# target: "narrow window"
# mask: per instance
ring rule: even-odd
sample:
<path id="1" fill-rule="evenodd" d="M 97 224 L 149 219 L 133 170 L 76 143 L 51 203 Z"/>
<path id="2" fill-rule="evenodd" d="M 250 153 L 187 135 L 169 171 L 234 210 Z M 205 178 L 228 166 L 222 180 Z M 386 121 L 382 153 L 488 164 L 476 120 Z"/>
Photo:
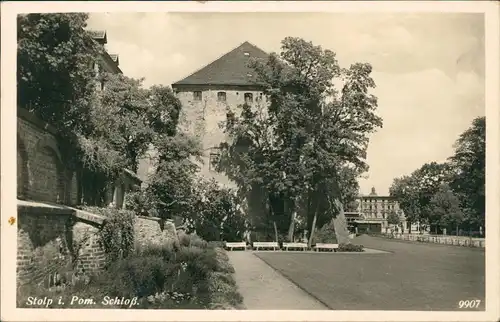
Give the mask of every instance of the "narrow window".
<path id="1" fill-rule="evenodd" d="M 224 92 L 218 92 L 217 96 L 217 100 L 220 102 L 226 102 L 226 93 Z"/>
<path id="2" fill-rule="evenodd" d="M 202 92 L 200 91 L 194 91 L 193 94 L 193 99 L 196 101 L 201 101 L 202 99 Z"/>
<path id="3" fill-rule="evenodd" d="M 245 103 L 249 104 L 253 102 L 253 94 L 251 93 L 245 93 L 244 96 Z"/>
<path id="4" fill-rule="evenodd" d="M 209 171 L 216 171 L 220 160 L 220 152 L 218 148 L 212 148 L 210 152 L 209 159 Z"/>

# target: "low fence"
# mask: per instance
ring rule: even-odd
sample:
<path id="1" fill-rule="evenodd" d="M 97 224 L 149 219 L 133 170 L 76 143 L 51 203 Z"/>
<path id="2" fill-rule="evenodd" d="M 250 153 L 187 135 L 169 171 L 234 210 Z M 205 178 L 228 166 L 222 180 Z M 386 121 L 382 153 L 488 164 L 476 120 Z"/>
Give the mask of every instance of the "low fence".
<path id="1" fill-rule="evenodd" d="M 435 236 L 429 235 L 407 234 L 399 234 L 383 234 L 382 236 L 389 238 L 393 238 L 408 241 L 412 241 L 450 245 L 468 247 L 485 248 L 485 238 L 475 238 L 456 236 Z"/>

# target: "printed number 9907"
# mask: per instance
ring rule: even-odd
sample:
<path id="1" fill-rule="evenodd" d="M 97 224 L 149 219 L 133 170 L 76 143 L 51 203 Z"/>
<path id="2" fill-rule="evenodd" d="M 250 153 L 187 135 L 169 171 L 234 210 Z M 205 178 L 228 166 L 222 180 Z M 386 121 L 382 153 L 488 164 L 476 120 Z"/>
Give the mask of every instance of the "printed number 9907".
<path id="1" fill-rule="evenodd" d="M 481 302 L 481 300 L 460 300 L 458 304 L 460 309 L 474 308 L 478 308 Z"/>

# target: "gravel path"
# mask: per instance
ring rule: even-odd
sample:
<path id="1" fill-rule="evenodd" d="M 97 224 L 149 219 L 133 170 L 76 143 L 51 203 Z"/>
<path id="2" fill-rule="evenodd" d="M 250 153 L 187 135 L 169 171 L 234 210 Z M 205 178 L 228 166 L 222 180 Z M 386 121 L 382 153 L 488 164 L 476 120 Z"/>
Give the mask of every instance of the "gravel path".
<path id="1" fill-rule="evenodd" d="M 235 277 L 239 291 L 244 299 L 244 304 L 247 309 L 264 310 L 268 309 L 281 310 L 324 310 L 328 308 L 277 272 L 257 257 L 253 255 L 251 251 L 229 251 L 228 255 L 235 270 Z"/>

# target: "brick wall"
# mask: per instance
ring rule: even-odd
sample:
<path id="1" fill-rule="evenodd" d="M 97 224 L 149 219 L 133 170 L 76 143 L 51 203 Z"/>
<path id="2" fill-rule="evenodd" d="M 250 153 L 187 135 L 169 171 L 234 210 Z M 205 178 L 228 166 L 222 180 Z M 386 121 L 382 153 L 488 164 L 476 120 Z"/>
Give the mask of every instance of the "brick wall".
<path id="1" fill-rule="evenodd" d="M 17 191 L 19 199 L 42 201 L 73 205 L 77 203 L 77 188 L 76 175 L 64 167 L 55 134 L 55 130 L 48 124 L 46 124 L 29 112 L 23 109 L 18 109 L 17 126 Z"/>
<path id="2" fill-rule="evenodd" d="M 19 108 L 17 122 L 18 129 L 17 138 L 18 226 L 17 237 L 17 280 L 19 284 L 45 282 L 56 272 L 60 274 L 72 270 L 72 258 L 77 257 L 76 271 L 94 272 L 101 270 L 105 264 L 105 253 L 99 242 L 99 231 L 105 221 L 104 217 L 63 205 L 77 205 L 78 182 L 76 174 L 65 167 L 61 158 L 54 129 L 49 125 L 41 121 L 25 110 Z M 177 237 L 174 224 L 168 222 L 161 226 L 158 219 L 137 219 L 136 236 L 138 241 L 160 242 Z"/>
<path id="3" fill-rule="evenodd" d="M 72 269 L 72 253 L 78 252 L 76 271 L 94 272 L 104 268 L 105 254 L 99 243 L 97 234 L 104 221 L 102 217 L 72 208 L 19 200 L 18 209 L 17 255 L 17 278 L 20 285 L 27 283 L 39 283 L 46 282 L 49 277 L 55 273 L 63 273 Z"/>
<path id="4" fill-rule="evenodd" d="M 66 211 L 62 211 L 54 209 L 39 209 L 27 207 L 21 207 L 18 212 L 17 255 L 17 277 L 20 284 L 27 282 L 33 282 L 37 283 L 43 281 L 47 276 L 63 269 L 71 263 L 67 241 L 70 233 L 71 212 Z"/>

